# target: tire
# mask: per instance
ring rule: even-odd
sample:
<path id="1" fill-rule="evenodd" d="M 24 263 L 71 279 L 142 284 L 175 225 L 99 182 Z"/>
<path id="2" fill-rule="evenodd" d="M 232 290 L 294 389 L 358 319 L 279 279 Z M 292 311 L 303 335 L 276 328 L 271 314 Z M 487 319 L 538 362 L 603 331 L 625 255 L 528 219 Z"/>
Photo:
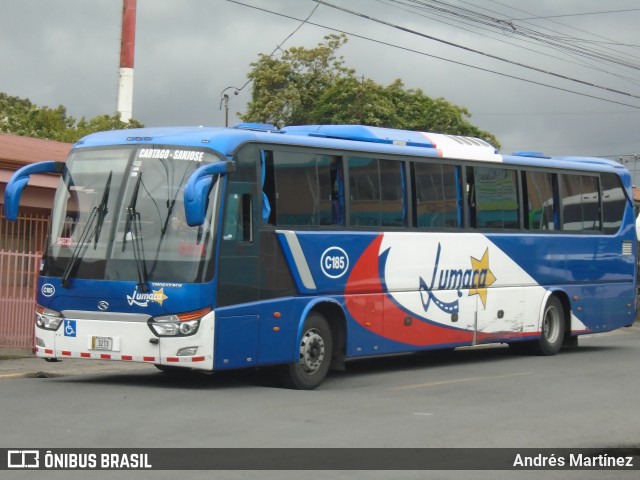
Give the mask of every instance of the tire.
<path id="1" fill-rule="evenodd" d="M 533 352 L 538 355 L 549 356 L 557 354 L 560 350 L 562 346 L 565 333 L 565 313 L 561 302 L 557 297 L 551 296 L 548 300 L 545 306 L 541 324 L 541 334 L 540 338 L 531 344 Z"/>
<path id="2" fill-rule="evenodd" d="M 306 390 L 315 389 L 322 383 L 328 372 L 331 362 L 333 350 L 333 344 L 331 330 L 325 317 L 318 313 L 314 312 L 309 315 L 304 324 L 303 331 L 298 350 L 298 361 L 282 366 L 280 370 L 280 377 L 286 387 L 295 389 Z"/>

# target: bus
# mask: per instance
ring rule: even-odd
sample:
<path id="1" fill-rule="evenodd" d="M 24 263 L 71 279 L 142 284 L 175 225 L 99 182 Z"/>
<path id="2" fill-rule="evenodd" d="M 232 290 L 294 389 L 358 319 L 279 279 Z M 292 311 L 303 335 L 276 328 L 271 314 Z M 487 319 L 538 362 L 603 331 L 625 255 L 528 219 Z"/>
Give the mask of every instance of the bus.
<path id="1" fill-rule="evenodd" d="M 261 124 L 239 124 L 231 128 L 152 128 L 94 133 L 75 143 L 66 162 L 43 161 L 23 167 L 13 175 L 5 190 L 5 216 L 16 219 L 21 191 L 33 173 L 59 173 L 48 238 L 40 267 L 35 314 L 36 355 L 48 360 L 79 358 L 151 363 L 166 372 L 270 367 L 288 388 L 318 388 L 330 369 L 344 369 L 347 359 L 496 343 L 542 355 L 554 355 L 564 346 L 576 346 L 579 335 L 609 331 L 632 324 L 635 318 L 637 244 L 630 172 L 614 161 L 579 157 L 550 157 L 532 151 L 503 155 L 482 139 L 354 125 L 318 125 L 277 128 Z"/>

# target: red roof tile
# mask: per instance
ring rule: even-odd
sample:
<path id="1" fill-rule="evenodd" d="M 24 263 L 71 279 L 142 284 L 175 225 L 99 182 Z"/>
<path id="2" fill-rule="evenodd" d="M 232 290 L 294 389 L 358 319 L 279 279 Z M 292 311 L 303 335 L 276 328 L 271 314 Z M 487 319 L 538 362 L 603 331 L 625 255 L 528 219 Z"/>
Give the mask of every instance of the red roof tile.
<path id="1" fill-rule="evenodd" d="M 72 147 L 72 144 L 61 142 L 7 134 L 0 134 L 0 165 L 6 168 L 12 166 L 17 169 L 24 165 L 40 161 L 47 160 L 64 161 Z"/>

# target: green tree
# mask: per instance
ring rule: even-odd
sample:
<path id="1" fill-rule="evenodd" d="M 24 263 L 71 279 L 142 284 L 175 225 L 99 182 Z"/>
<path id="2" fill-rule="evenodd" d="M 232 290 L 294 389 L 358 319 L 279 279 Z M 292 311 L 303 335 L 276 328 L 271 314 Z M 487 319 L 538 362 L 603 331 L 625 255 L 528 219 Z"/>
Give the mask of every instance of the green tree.
<path id="1" fill-rule="evenodd" d="M 123 129 L 140 128 L 144 126 L 142 123 L 132 118 L 129 122 L 123 122 L 117 114 L 110 115 L 102 114 L 87 120 L 83 117 L 77 122 L 74 127 L 67 130 L 62 138 L 67 138 L 63 141 L 74 142 L 86 135 L 101 131 L 118 130 Z"/>
<path id="2" fill-rule="evenodd" d="M 252 99 L 245 114 L 239 115 L 243 121 L 271 123 L 278 126 L 302 124 L 356 124 L 458 135 L 479 137 L 499 148 L 500 143 L 493 133 L 482 130 L 470 123 L 471 116 L 466 108 L 451 103 L 442 98 L 431 99 L 421 89 L 407 89 L 399 78 L 386 87 L 371 80 L 357 77 L 355 71 L 345 66 L 343 57 L 337 57 L 337 50 L 348 41 L 346 35 L 328 35 L 316 48 L 294 47 L 284 51 L 279 59 L 261 54 L 258 61 L 251 64 L 252 69 L 247 76 L 253 81 Z"/>
<path id="3" fill-rule="evenodd" d="M 260 53 L 258 61 L 251 64 L 252 68 L 247 77 L 253 81 L 252 100 L 248 105 L 248 111 L 239 118 L 249 122 L 255 121 L 275 124 L 279 126 L 308 123 L 309 114 L 324 91 L 331 86 L 339 79 L 354 75 L 353 71 L 345 67 L 342 57 L 337 57 L 336 52 L 347 40 L 345 35 L 329 35 L 316 48 L 293 47 L 283 52 L 281 58 L 277 59 Z"/>
<path id="4" fill-rule="evenodd" d="M 141 123 L 135 120 L 125 123 L 120 120 L 118 115 L 99 115 L 87 121 L 83 116 L 78 122 L 72 117 L 67 115 L 66 108 L 61 105 L 55 108 L 34 105 L 30 100 L 12 96 L 0 92 L 0 132 L 24 136 L 54 140 L 72 143 L 87 134 L 99 131 L 141 127 Z"/>

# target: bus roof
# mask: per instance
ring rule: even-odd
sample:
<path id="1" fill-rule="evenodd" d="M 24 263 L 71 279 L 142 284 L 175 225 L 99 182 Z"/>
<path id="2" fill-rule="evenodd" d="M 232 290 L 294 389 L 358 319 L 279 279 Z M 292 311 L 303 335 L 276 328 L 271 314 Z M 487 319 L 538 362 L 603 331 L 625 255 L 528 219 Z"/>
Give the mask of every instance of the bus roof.
<path id="1" fill-rule="evenodd" d="M 549 157 L 537 152 L 517 152 L 512 155 L 502 155 L 491 145 L 482 139 L 426 132 L 419 132 L 358 125 L 320 125 L 290 126 L 279 129 L 270 124 L 239 124 L 232 128 L 212 127 L 163 127 L 108 131 L 95 133 L 82 138 L 74 145 L 74 149 L 91 147 L 123 145 L 175 145 L 211 148 L 231 158 L 241 146 L 251 142 L 311 147 L 391 154 L 401 154 L 423 157 L 440 157 L 456 159 L 506 163 L 510 164 L 599 171 L 625 168 L 620 164 L 611 160 L 599 158 L 570 156 L 566 157 Z"/>

